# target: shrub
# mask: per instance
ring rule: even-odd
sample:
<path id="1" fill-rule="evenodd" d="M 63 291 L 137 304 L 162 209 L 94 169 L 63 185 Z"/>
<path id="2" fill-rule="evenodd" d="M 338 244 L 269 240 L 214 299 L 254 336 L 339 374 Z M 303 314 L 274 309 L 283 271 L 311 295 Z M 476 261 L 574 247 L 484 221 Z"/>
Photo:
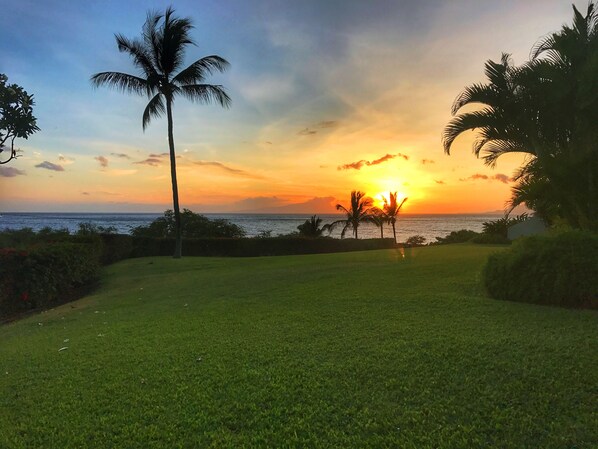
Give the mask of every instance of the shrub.
<path id="1" fill-rule="evenodd" d="M 479 233 L 469 230 L 464 229 L 457 231 L 453 231 L 445 237 L 436 237 L 436 242 L 433 244 L 445 244 L 462 243 L 467 242 L 471 240 L 475 237 L 479 235 Z"/>
<path id="2" fill-rule="evenodd" d="M 519 223 L 526 221 L 528 218 L 528 214 L 524 213 L 515 217 L 509 217 L 506 215 L 499 219 L 486 222 L 483 223 L 483 234 L 492 235 L 503 236 L 506 240 L 508 233 L 508 229 L 512 226 Z"/>
<path id="3" fill-rule="evenodd" d="M 425 245 L 426 239 L 423 235 L 413 235 L 415 236 L 410 236 L 405 242 L 406 245 L 411 246 L 421 246 Z"/>
<path id="4" fill-rule="evenodd" d="M 97 277 L 99 270 L 99 254 L 97 246 L 87 243 L 59 242 L 33 247 L 29 250 L 0 249 L 0 313 L 3 317 L 19 311 L 34 308 L 46 308 L 73 299 L 79 288 L 90 285 Z"/>
<path id="5" fill-rule="evenodd" d="M 244 236 L 245 232 L 242 228 L 223 219 L 210 219 L 202 215 L 193 212 L 185 208 L 181 213 L 181 227 L 182 237 L 186 239 L 193 238 L 239 238 Z M 131 234 L 136 237 L 167 238 L 171 238 L 175 236 L 175 219 L 173 210 L 167 210 L 163 217 L 159 217 L 147 226 L 139 226 L 132 229 Z"/>
<path id="6" fill-rule="evenodd" d="M 598 308 L 598 235 L 592 233 L 577 231 L 573 231 L 551 236 L 532 236 L 517 240 L 508 251 L 490 256 L 483 272 L 484 283 L 489 295 L 496 299 L 577 307 Z"/>

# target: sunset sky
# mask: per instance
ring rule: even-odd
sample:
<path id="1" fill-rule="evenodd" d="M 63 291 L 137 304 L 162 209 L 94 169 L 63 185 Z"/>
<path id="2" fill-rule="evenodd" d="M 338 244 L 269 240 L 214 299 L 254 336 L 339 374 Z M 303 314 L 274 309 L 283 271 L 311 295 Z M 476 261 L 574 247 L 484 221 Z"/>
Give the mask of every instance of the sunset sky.
<path id="1" fill-rule="evenodd" d="M 199 45 L 188 49 L 186 63 L 214 53 L 229 60 L 231 69 L 208 80 L 225 86 L 233 101 L 231 109 L 189 103 L 180 97 L 175 103 L 174 118 L 181 205 L 197 212 L 332 212 L 334 203 L 347 201 L 351 190 L 362 190 L 373 196 L 396 190 L 409 197 L 405 213 L 465 213 L 501 210 L 509 196 L 511 174 L 522 161 L 521 157 L 506 157 L 492 170 L 471 154 L 472 134 L 456 141 L 451 156 L 444 155 L 440 138 L 454 99 L 465 86 L 483 80 L 483 63 L 488 59 L 498 60 L 502 52 L 512 53 L 516 65 L 525 61 L 538 38 L 572 21 L 571 2 L 562 0 L 347 1 L 187 0 L 172 3 L 178 15 L 192 18 L 196 27 L 191 34 Z M 171 1 L 132 1 L 4 0 L 0 20 L 0 72 L 35 96 L 34 114 L 42 131 L 18 143 L 24 156 L 0 167 L 0 212 L 23 211 L 158 212 L 172 206 L 165 118 L 154 120 L 143 133 L 141 118 L 147 99 L 91 86 L 89 76 L 100 71 L 120 71 L 137 74 L 129 58 L 117 50 L 113 33 L 138 37 L 148 9 L 164 10 Z"/>

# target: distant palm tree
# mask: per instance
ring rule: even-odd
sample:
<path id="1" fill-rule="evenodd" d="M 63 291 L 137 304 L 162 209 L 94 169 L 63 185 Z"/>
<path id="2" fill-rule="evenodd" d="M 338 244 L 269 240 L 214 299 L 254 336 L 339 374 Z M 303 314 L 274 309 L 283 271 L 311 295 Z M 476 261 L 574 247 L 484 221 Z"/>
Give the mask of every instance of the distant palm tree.
<path id="1" fill-rule="evenodd" d="M 314 215 L 309 219 L 302 224 L 297 227 L 301 236 L 312 238 L 316 238 L 321 236 L 325 228 L 321 228 L 320 225 L 322 223 L 322 219 Z"/>
<path id="2" fill-rule="evenodd" d="M 115 35 L 119 51 L 130 55 L 136 68 L 140 69 L 140 76 L 117 72 L 101 72 L 92 76 L 91 81 L 95 87 L 105 85 L 122 91 L 147 96 L 151 98 L 144 111 L 142 121 L 143 131 L 152 119 L 167 114 L 171 175 L 175 221 L 175 236 L 176 240 L 174 258 L 181 258 L 182 252 L 181 225 L 176 168 L 176 160 L 173 130 L 172 106 L 176 96 L 181 95 L 192 101 L 203 103 L 217 102 L 224 107 L 229 107 L 231 100 L 221 85 L 204 84 L 206 77 L 216 71 L 223 72 L 229 65 L 227 61 L 219 56 L 214 55 L 201 58 L 184 69 L 179 71 L 183 63 L 185 47 L 195 44 L 189 34 L 193 26 L 189 18 L 179 18 L 174 16 L 174 10 L 169 6 L 163 15 L 158 13 L 149 13 L 142 30 L 142 39 L 129 39 L 119 34 Z"/>
<path id="3" fill-rule="evenodd" d="M 384 237 L 383 231 L 384 229 L 384 225 L 389 221 L 384 212 L 384 211 L 376 207 L 373 207 L 370 212 L 370 222 L 376 225 L 380 230 L 382 240 Z"/>
<path id="4" fill-rule="evenodd" d="M 383 210 L 385 216 L 392 226 L 395 243 L 397 242 L 396 235 L 396 222 L 400 211 L 403 205 L 407 200 L 405 197 L 399 204 L 397 198 L 397 192 L 389 192 L 389 197 L 388 201 L 384 196 L 383 199 L 384 203 Z"/>
<path id="5" fill-rule="evenodd" d="M 345 213 L 347 218 L 339 220 L 324 226 L 330 233 L 338 225 L 342 224 L 343 228 L 341 234 L 341 238 L 344 238 L 346 232 L 350 227 L 353 230 L 355 238 L 358 239 L 358 227 L 363 222 L 371 222 L 371 217 L 370 215 L 373 203 L 371 198 L 365 196 L 365 192 L 355 191 L 351 191 L 351 199 L 349 209 L 340 204 L 336 204 L 336 209 Z"/>

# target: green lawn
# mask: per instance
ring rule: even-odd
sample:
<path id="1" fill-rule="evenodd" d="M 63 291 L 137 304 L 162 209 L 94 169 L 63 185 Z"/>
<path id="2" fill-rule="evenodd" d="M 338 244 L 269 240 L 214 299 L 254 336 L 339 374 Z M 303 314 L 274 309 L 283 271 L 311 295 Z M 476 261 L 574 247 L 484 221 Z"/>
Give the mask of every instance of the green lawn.
<path id="1" fill-rule="evenodd" d="M 416 249 L 403 258 L 397 250 L 306 256 L 258 258 L 151 258 L 128 260 L 107 268 L 96 293 L 77 302 L 0 327 L 0 448 L 227 448 L 231 447 L 398 448 L 598 448 L 598 313 L 488 300 L 480 286 L 480 272 L 487 255 L 497 247 L 451 245 Z"/>

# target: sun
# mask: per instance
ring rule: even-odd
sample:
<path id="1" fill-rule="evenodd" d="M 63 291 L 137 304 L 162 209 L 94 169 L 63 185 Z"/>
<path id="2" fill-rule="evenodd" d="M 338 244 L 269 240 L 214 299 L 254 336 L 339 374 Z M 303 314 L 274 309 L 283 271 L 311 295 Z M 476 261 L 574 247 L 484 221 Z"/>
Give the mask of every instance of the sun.
<path id="1" fill-rule="evenodd" d="M 372 195 L 373 202 L 375 207 L 382 209 L 384 205 L 384 200 L 388 201 L 389 197 L 389 192 L 395 192 L 391 189 L 390 191 L 380 192 L 373 196 Z M 400 204 L 403 199 L 408 197 L 408 195 L 401 191 L 397 191 L 397 202 Z"/>

